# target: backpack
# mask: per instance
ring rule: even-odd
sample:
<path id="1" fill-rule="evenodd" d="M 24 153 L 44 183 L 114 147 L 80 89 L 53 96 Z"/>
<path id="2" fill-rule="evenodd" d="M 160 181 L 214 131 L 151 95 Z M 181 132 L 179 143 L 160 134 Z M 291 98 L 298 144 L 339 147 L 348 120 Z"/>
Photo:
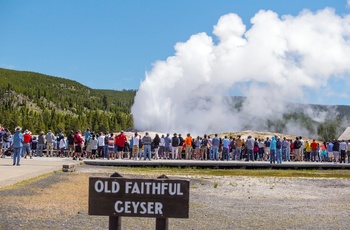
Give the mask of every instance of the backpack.
<path id="1" fill-rule="evenodd" d="M 279 149 L 282 147 L 282 144 L 280 140 L 277 140 L 276 144 L 276 148 Z"/>

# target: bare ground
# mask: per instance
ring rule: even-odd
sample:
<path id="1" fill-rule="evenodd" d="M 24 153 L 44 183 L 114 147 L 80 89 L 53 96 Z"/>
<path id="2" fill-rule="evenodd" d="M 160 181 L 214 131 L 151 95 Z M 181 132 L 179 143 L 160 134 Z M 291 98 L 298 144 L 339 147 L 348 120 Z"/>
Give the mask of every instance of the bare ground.
<path id="1" fill-rule="evenodd" d="M 231 176 L 176 176 L 176 178 L 190 178 L 190 219 L 169 219 L 169 229 L 349 229 L 350 219 L 350 179 L 288 178 Z M 3 216 L 0 220 L 0 229 L 108 229 L 108 217 L 92 216 L 87 215 L 88 205 L 88 176 L 108 176 L 117 169 L 112 167 L 101 167 L 81 165 L 75 173 L 56 172 L 46 177 L 42 177 L 0 190 L 1 201 L 0 212 Z M 122 229 L 155 229 L 155 219 L 149 218 L 126 218 L 122 217 Z M 155 174 L 150 173 L 142 175 L 129 174 L 128 177 L 135 177 L 156 178 Z"/>

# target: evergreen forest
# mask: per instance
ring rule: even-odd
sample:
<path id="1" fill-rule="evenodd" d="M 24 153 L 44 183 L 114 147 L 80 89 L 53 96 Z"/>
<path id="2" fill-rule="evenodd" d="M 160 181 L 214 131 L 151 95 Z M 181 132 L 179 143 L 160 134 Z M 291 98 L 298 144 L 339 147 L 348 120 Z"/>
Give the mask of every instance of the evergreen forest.
<path id="1" fill-rule="evenodd" d="M 88 128 L 94 131 L 107 131 L 114 132 L 133 127 L 133 120 L 130 111 L 132 105 L 134 101 L 136 90 L 124 90 L 120 91 L 112 90 L 102 90 L 92 89 L 72 80 L 32 72 L 11 70 L 0 68 L 0 124 L 13 132 L 16 126 L 20 126 L 24 129 L 30 130 L 33 134 L 37 134 L 41 131 L 46 132 L 51 129 L 55 134 L 60 129 L 66 134 L 71 130 L 84 130 Z"/>

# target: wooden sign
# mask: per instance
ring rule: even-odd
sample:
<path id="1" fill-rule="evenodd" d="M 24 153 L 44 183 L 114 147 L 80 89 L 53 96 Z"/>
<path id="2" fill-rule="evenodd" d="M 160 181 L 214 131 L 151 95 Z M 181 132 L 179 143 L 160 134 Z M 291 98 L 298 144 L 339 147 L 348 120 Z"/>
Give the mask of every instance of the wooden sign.
<path id="1" fill-rule="evenodd" d="M 104 177 L 90 177 L 89 182 L 89 215 L 122 216 L 145 217 L 168 218 L 188 218 L 189 208 L 189 180 L 150 179 L 135 179 Z"/>

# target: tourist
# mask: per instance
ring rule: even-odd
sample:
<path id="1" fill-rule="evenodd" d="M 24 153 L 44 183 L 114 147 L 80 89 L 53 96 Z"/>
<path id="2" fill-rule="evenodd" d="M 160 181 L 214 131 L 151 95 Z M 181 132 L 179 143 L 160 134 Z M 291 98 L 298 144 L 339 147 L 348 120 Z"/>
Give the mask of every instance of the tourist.
<path id="1" fill-rule="evenodd" d="M 202 138 L 201 147 L 200 153 L 201 155 L 201 160 L 207 160 L 208 145 L 208 141 L 207 136 L 205 133 L 203 140 Z"/>
<path id="2" fill-rule="evenodd" d="M 151 161 L 152 154 L 151 151 L 151 147 L 152 139 L 149 134 L 150 133 L 146 132 L 144 138 L 143 136 L 142 140 L 144 147 L 144 160 L 147 160 L 147 158 Z"/>
<path id="3" fill-rule="evenodd" d="M 216 135 L 215 133 L 215 136 L 212 141 L 213 156 L 213 160 L 219 160 L 219 156 L 218 151 L 220 144 L 220 140 L 217 133 Z"/>
<path id="4" fill-rule="evenodd" d="M 189 160 L 191 156 L 190 155 L 191 150 L 192 146 L 192 138 L 190 134 L 191 133 L 188 133 L 186 138 L 184 142 L 186 147 L 185 150 L 185 156 L 186 160 Z"/>
<path id="5" fill-rule="evenodd" d="M 311 161 L 315 162 L 316 160 L 316 156 L 318 155 L 317 153 L 318 147 L 319 149 L 319 145 L 315 140 L 314 138 L 311 144 L 310 143 L 311 151 Z"/>
<path id="6" fill-rule="evenodd" d="M 273 164 L 271 163 L 275 164 L 276 158 L 276 141 L 275 136 L 272 136 L 270 143 L 270 148 L 269 146 L 270 151 L 269 156 L 270 160 L 270 164 Z"/>
<path id="7" fill-rule="evenodd" d="M 49 130 L 45 137 L 46 143 L 46 154 L 47 158 L 48 156 L 52 157 L 53 155 L 54 146 L 55 138 L 54 134 Z"/>
<path id="8" fill-rule="evenodd" d="M 345 141 L 343 140 L 342 140 L 339 145 L 340 153 L 340 163 L 345 163 L 346 153 L 347 145 Z"/>
<path id="9" fill-rule="evenodd" d="M 25 130 L 25 131 L 23 135 L 23 143 L 21 156 L 23 157 L 23 155 L 26 160 L 28 154 L 30 157 L 30 159 L 32 159 L 31 148 L 31 138 L 32 140 L 31 134 L 29 130 Z"/>
<path id="10" fill-rule="evenodd" d="M 98 141 L 98 157 L 100 158 L 104 158 L 105 154 L 105 140 L 106 138 L 103 132 L 99 132 L 99 135 L 97 139 Z M 108 149 L 106 155 L 108 156 Z"/>
<path id="11" fill-rule="evenodd" d="M 178 158 L 178 147 L 180 143 L 176 133 L 174 133 L 172 139 L 171 138 L 172 154 L 172 158 L 173 160 Z"/>
<path id="12" fill-rule="evenodd" d="M 16 127 L 14 135 L 13 134 L 13 139 L 12 148 L 14 152 L 13 157 L 13 165 L 21 166 L 20 165 L 20 161 L 24 138 L 22 133 L 21 132 L 21 127 Z"/>
<path id="13" fill-rule="evenodd" d="M 168 132 L 165 138 L 164 139 L 165 143 L 164 158 L 162 159 L 169 159 L 170 152 L 171 140 L 169 136 L 171 135 Z"/>

